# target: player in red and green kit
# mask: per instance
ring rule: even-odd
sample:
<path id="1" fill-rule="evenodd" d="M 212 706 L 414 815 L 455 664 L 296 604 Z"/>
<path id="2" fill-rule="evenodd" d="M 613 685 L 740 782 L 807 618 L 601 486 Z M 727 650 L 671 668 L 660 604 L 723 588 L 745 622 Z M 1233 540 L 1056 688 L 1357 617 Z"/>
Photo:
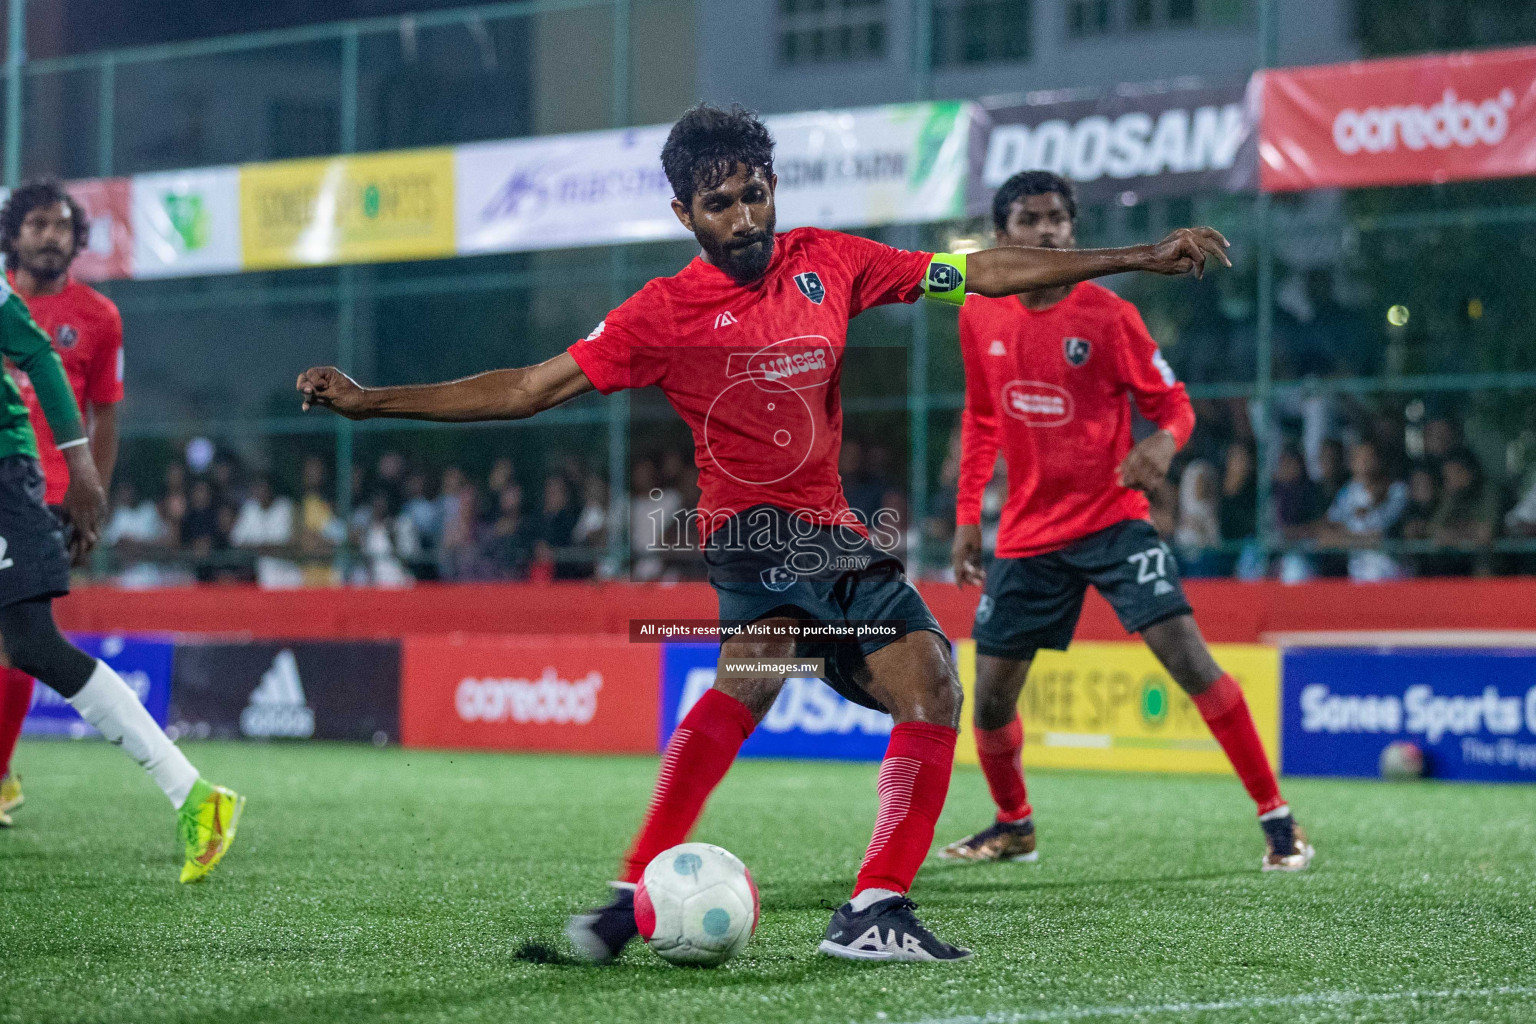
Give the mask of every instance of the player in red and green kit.
<path id="1" fill-rule="evenodd" d="M 72 277 L 69 267 L 88 241 L 89 225 L 85 212 L 56 181 L 45 179 L 23 184 L 13 191 L 0 211 L 0 252 L 6 257 L 6 281 L 25 302 L 36 323 L 51 338 L 86 423 L 93 459 L 104 491 L 110 492 L 118 445 L 116 406 L 123 398 L 122 321 L 112 300 Z M 23 801 L 20 778 L 9 765 L 33 695 L 33 678 L 12 667 L 0 671 L 0 826 Z M 71 479 L 67 461 L 59 450 L 28 375 L 18 370 L 12 373 L 29 410 L 46 484 L 46 505 L 58 511 Z"/>
<path id="2" fill-rule="evenodd" d="M 1201 635 L 1179 580 L 1177 563 L 1150 523 L 1146 492 L 1161 483 L 1177 450 L 1187 441 L 1196 421 L 1190 401 L 1133 306 L 1106 289 L 1086 281 L 1002 298 L 969 297 L 959 319 L 966 388 L 953 560 L 958 584 L 984 584 L 972 634 L 976 644 L 976 684 L 972 710 L 979 758 L 998 811 L 990 826 L 943 849 L 942 858 L 962 861 L 1035 860 L 1036 833 L 1021 766 L 1023 734 L 1016 706 L 1032 661 L 1039 649 L 1065 650 L 1071 642 L 1087 586 L 1092 585 L 1108 600 L 1128 633 L 1139 633 L 1172 677 L 1190 696 L 1255 803 L 1267 844 L 1262 870 L 1302 870 L 1314 853 L 1290 812 L 1238 684 L 1216 664 Z M 1070 183 L 1047 171 L 1027 171 L 1006 181 L 993 199 L 997 244 L 1072 250 L 1077 206 Z M 1008 490 L 994 558 L 984 571 L 981 564 L 980 504 L 1000 450 L 1006 459 Z M 1133 446 L 1130 402 L 1158 429 Z"/>
<path id="3" fill-rule="evenodd" d="M 835 911 L 818 951 L 828 956 L 865 961 L 960 961 L 972 954 L 939 938 L 918 919 L 908 893 L 928 850 L 949 785 L 961 697 L 948 641 L 895 557 L 875 545 L 846 502 L 837 468 L 842 426 L 839 385 L 849 319 L 866 309 L 921 298 L 963 303 L 967 291 L 996 296 L 1133 269 L 1170 274 L 1198 271 L 1208 258 L 1224 261 L 1225 240 L 1209 229 L 1183 229 L 1156 245 L 1090 252 L 998 249 L 967 256 L 902 251 L 859 237 L 807 227 L 776 234 L 772 138 L 751 112 L 702 105 L 675 123 L 661 154 L 675 215 L 699 243 L 702 253 L 674 276 L 652 280 L 567 351 L 537 366 L 500 370 L 439 384 L 364 389 L 335 367 L 312 367 L 296 380 L 306 408 L 322 406 L 349 417 L 463 421 L 526 418 L 588 392 L 657 386 L 693 431 L 701 494 L 696 516 L 723 629 L 722 658 L 825 657 L 825 681 L 851 700 L 890 713 L 895 722 L 877 782 L 878 809 L 874 830 L 849 901 Z M 664 755 L 654 795 L 605 906 L 571 918 L 566 933 L 583 958 L 609 963 L 640 933 L 647 911 L 634 886 L 652 857 L 683 841 L 744 742 L 773 705 L 785 679 L 721 674 L 681 721 Z M 753 637 L 738 627 L 772 628 L 814 622 L 842 627 L 875 620 L 896 624 L 896 634 L 806 650 L 791 639 Z"/>
<path id="4" fill-rule="evenodd" d="M 42 331 L 8 281 L 0 286 L 0 353 L 8 362 L 0 381 L 0 641 L 10 665 L 56 690 L 92 726 L 141 765 L 177 810 L 178 831 L 186 854 L 179 880 L 199 881 L 220 862 L 234 840 L 244 801 L 238 794 L 206 782 L 140 703 L 135 694 L 110 666 L 85 654 L 61 635 L 53 615 L 52 600 L 69 592 L 71 559 L 81 560 L 95 544 L 106 512 L 106 499 L 87 433 L 62 363 L 49 336 Z M 68 473 L 57 516 L 45 502 L 45 484 L 29 412 L 9 368 L 27 376 Z M 13 206 L 0 213 L 0 234 L 6 240 L 6 258 L 14 259 Z M 58 199 L 51 216 L 62 220 L 65 207 L 73 219 L 80 211 L 65 199 Z M 60 231 L 73 239 L 72 227 Z"/>

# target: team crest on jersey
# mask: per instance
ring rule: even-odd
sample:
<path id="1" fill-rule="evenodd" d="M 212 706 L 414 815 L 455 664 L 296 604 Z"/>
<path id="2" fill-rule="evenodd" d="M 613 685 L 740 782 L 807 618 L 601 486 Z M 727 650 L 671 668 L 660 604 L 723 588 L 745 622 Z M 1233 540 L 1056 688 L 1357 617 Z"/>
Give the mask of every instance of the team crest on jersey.
<path id="1" fill-rule="evenodd" d="M 55 340 L 63 349 L 71 349 L 77 344 L 79 337 L 77 329 L 68 324 L 63 324 L 55 328 L 54 335 Z"/>
<path id="2" fill-rule="evenodd" d="M 1063 350 L 1066 361 L 1073 367 L 1082 367 L 1090 358 L 1092 345 L 1090 341 L 1077 337 L 1065 337 L 1063 341 Z"/>
<path id="3" fill-rule="evenodd" d="M 825 287 L 816 271 L 807 271 L 794 276 L 794 282 L 803 295 L 817 305 L 822 304 L 825 296 Z"/>

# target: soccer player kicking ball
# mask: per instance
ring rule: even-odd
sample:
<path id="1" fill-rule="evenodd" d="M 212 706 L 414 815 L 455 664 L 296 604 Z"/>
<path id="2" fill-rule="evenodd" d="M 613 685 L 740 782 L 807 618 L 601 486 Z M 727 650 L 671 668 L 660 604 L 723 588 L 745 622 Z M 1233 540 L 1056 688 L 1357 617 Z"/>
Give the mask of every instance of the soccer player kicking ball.
<path id="1" fill-rule="evenodd" d="M 833 645 L 813 653 L 789 640 L 754 638 L 729 629 L 720 656 L 734 660 L 826 655 L 828 683 L 854 701 L 890 712 L 895 722 L 877 786 L 880 810 L 850 901 L 835 912 L 820 951 L 856 960 L 962 960 L 971 953 L 936 937 L 918 920 L 906 895 L 928 851 L 949 784 L 961 699 L 947 640 L 897 562 L 875 547 L 848 507 L 837 470 L 842 425 L 838 386 L 849 318 L 870 307 L 928 297 L 959 303 L 968 290 L 998 297 L 1126 270 L 1197 274 L 1208 257 L 1225 261 L 1222 236 L 1208 229 L 1180 230 L 1156 245 L 1092 252 L 1010 248 L 963 256 L 906 252 L 853 236 L 807 228 L 775 235 L 773 140 L 752 113 L 702 105 L 687 112 L 673 127 L 661 154 L 678 220 L 695 235 L 703 253 L 674 277 L 653 280 L 564 353 L 534 367 L 500 370 L 437 385 L 363 389 L 336 368 L 311 368 L 297 379 L 305 408 L 322 405 L 354 419 L 379 416 L 454 421 L 525 418 L 587 392 L 657 385 L 693 431 L 701 494 L 696 515 L 723 625 L 896 620 L 900 637 Z M 653 856 L 683 841 L 744 741 L 772 706 L 784 680 L 722 674 L 682 720 L 664 754 L 654 797 L 606 907 L 571 919 L 568 934 L 582 956 L 609 962 L 636 936 L 634 885 Z"/>
<path id="2" fill-rule="evenodd" d="M 72 278 L 68 269 L 89 238 L 90 225 L 84 211 L 56 180 L 44 179 L 25 183 L 14 190 L 0 209 L 0 253 L 5 256 L 8 282 L 24 301 L 35 322 L 50 336 L 88 427 L 92 457 L 104 492 L 109 492 L 118 447 L 116 405 L 123 397 L 122 323 L 114 303 L 98 291 Z M 8 814 L 23 802 L 19 775 L 11 772 L 11 758 L 32 700 L 34 679 L 18 669 L 0 669 L 0 827 L 11 824 Z M 67 462 L 59 450 L 29 379 L 21 374 L 15 379 L 27 404 L 46 483 L 45 503 L 58 515 L 70 480 Z"/>
<path id="3" fill-rule="evenodd" d="M 62 637 L 53 617 L 52 599 L 68 593 L 71 555 L 78 560 L 93 548 L 106 511 L 106 500 L 70 384 L 49 339 L 8 284 L 0 283 L 0 352 L 29 377 L 70 475 L 61 506 L 71 537 L 66 547 L 63 524 L 44 504 L 45 485 L 27 409 L 7 369 L 0 392 L 0 634 L 9 664 L 52 687 L 107 739 L 143 766 L 177 809 L 186 858 L 179 880 L 187 883 L 202 878 L 223 858 L 234 838 L 244 800 L 230 790 L 209 785 L 154 721 L 122 678 L 104 662 L 89 657 Z"/>
<path id="4" fill-rule="evenodd" d="M 1306 869 L 1314 852 L 1284 801 L 1239 685 L 1213 661 L 1180 586 L 1174 559 L 1149 522 L 1145 492 L 1158 485 L 1195 426 L 1191 404 L 1133 306 L 1099 285 L 1063 283 L 1009 297 L 971 297 L 959 316 L 967 386 L 953 559 L 958 585 L 985 584 L 975 617 L 976 677 L 973 714 L 979 758 L 998 811 L 994 824 L 941 850 L 941 858 L 966 861 L 1035 860 L 1036 836 L 1021 766 L 1023 736 L 1016 706 L 1035 653 L 1041 649 L 1065 650 L 1071 641 L 1089 583 L 1109 601 L 1127 632 L 1139 633 L 1176 682 L 1189 694 L 1256 804 L 1267 845 L 1263 871 Z M 1028 171 L 1007 180 L 993 199 L 997 244 L 1071 250 L 1077 207 L 1070 183 L 1048 171 Z M 991 571 L 981 570 L 980 503 L 1000 448 L 1006 458 L 1008 490 Z M 1132 447 L 1128 394 L 1158 431 Z"/>

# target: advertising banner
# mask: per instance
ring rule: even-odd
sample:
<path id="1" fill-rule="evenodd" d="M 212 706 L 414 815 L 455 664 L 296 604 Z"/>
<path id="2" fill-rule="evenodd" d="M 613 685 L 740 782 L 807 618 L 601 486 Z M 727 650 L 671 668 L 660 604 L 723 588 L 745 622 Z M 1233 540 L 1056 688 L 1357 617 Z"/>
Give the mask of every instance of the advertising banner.
<path id="1" fill-rule="evenodd" d="M 1536 174 L 1536 46 L 1518 49 L 1435 55 L 1263 72 L 1259 85 L 1262 110 L 1259 152 L 1261 186 L 1268 191 L 1427 183 Z"/>
<path id="2" fill-rule="evenodd" d="M 240 221 L 240 168 L 227 166 L 133 176 L 131 181 L 133 254 L 133 277 L 150 278 L 236 272 L 242 268 Z"/>
<path id="3" fill-rule="evenodd" d="M 90 230 L 86 249 L 77 256 L 70 271 L 81 280 L 90 281 L 125 278 L 132 274 L 133 244 L 131 210 L 131 184 L 129 178 L 103 178 L 70 182 L 66 186 L 68 192 L 84 209 L 90 221 Z"/>
<path id="4" fill-rule="evenodd" d="M 69 633 L 69 639 L 90 656 L 104 661 L 120 674 L 158 724 L 166 725 L 171 688 L 174 646 L 169 639 L 102 634 Z M 84 721 L 64 698 L 45 685 L 39 683 L 34 686 L 32 704 L 23 724 L 23 734 L 29 736 L 62 736 L 77 738 L 99 735 L 95 729 Z"/>
<path id="5" fill-rule="evenodd" d="M 789 678 L 767 716 L 741 748 L 741 757 L 822 759 L 876 761 L 883 758 L 893 724 L 889 716 L 846 700 L 817 678 Z M 662 646 L 662 702 L 659 742 L 663 749 L 680 721 L 715 680 L 719 646 L 713 643 L 668 643 Z"/>
<path id="6" fill-rule="evenodd" d="M 689 237 L 670 209 L 671 190 L 659 163 L 669 125 L 465 145 L 454 149 L 457 236 L 459 253 L 531 250 Z M 910 104 L 773 116 L 765 119 L 776 140 L 777 204 L 779 229 L 811 224 L 828 228 L 931 221 L 963 215 L 974 104 L 951 102 Z"/>
<path id="7" fill-rule="evenodd" d="M 1498 782 L 1536 782 L 1536 648 L 1287 648 L 1284 654 L 1283 726 L 1283 769 L 1285 774 L 1378 777 L 1382 750 L 1394 741 L 1410 741 L 1423 749 L 1427 775 L 1444 779 Z"/>
<path id="8" fill-rule="evenodd" d="M 1075 643 L 1068 652 L 1039 651 L 1018 705 L 1025 736 L 1023 758 L 1026 766 L 1171 772 L 1228 773 L 1231 767 L 1191 701 L 1144 644 L 1129 642 Z M 1264 645 L 1214 644 L 1210 646 L 1217 662 L 1236 679 L 1243 691 L 1271 763 L 1278 764 L 1279 652 Z M 968 707 L 974 690 L 975 670 L 974 642 L 962 640 L 958 665 Z M 978 764 L 970 715 L 963 715 L 957 761 Z"/>
<path id="9" fill-rule="evenodd" d="M 454 162 L 452 149 L 442 148 L 244 165 L 239 170 L 241 246 L 246 270 L 325 264 L 432 258 L 454 254 Z"/>
<path id="10" fill-rule="evenodd" d="M 627 753 L 655 753 L 658 707 L 658 646 L 651 644 L 633 644 L 618 638 L 583 637 L 575 643 L 568 637 L 478 636 L 409 636 L 404 642 L 402 682 L 402 738 L 405 745 L 415 747 Z"/>
<path id="11" fill-rule="evenodd" d="M 182 735 L 219 738 L 359 740 L 382 744 L 399 738 L 400 644 L 387 641 L 238 642 L 178 643 L 175 660 L 169 722 Z"/>
<path id="12" fill-rule="evenodd" d="M 972 188 L 982 203 L 1010 176 L 1025 170 L 1048 170 L 1073 180 L 1081 200 L 1097 203 L 1131 191 L 1139 195 L 1178 195 L 1236 190 L 1253 177 L 1235 166 L 1245 151 L 1251 161 L 1253 148 L 1242 145 L 1252 129 L 1244 107 L 1244 84 L 1228 86 L 1112 94 L 1092 99 L 984 106 L 989 124 L 983 161 L 975 168 Z"/>

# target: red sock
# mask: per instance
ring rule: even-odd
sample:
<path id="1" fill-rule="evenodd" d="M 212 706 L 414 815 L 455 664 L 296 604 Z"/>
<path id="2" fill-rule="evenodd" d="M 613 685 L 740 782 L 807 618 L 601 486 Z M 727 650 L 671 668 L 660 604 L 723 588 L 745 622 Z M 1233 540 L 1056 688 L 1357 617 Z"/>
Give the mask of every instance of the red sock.
<path id="1" fill-rule="evenodd" d="M 34 681 L 31 676 L 13 668 L 0 671 L 0 777 L 8 772 L 11 759 L 32 701 Z"/>
<path id="2" fill-rule="evenodd" d="M 1248 793 L 1258 806 L 1258 813 L 1262 815 L 1281 807 L 1285 802 L 1280 794 L 1278 782 L 1263 748 L 1244 695 L 1238 685 L 1229 674 L 1225 674 L 1205 691 L 1191 698 L 1214 736 L 1225 752 Z"/>
<path id="3" fill-rule="evenodd" d="M 876 888 L 906 893 L 931 846 L 937 820 L 945 802 L 951 776 L 957 732 L 954 728 L 919 722 L 905 722 L 894 726 L 878 779 L 879 809 L 873 835 L 854 886 L 854 896 L 865 889 Z"/>
<path id="4" fill-rule="evenodd" d="M 739 700 L 712 688 L 699 699 L 674 732 L 663 757 L 653 798 L 642 826 L 625 858 L 621 881 L 637 883 L 650 861 L 658 854 L 685 841 L 707 799 L 732 764 L 743 742 L 756 726 L 750 711 Z"/>
<path id="5" fill-rule="evenodd" d="M 988 730 L 977 727 L 975 733 L 978 756 L 992 796 L 999 809 L 997 817 L 998 822 L 1013 822 L 1032 815 L 1032 808 L 1028 801 L 1021 760 L 1023 741 L 1022 725 L 1017 715 L 1008 724 L 998 729 Z"/>

